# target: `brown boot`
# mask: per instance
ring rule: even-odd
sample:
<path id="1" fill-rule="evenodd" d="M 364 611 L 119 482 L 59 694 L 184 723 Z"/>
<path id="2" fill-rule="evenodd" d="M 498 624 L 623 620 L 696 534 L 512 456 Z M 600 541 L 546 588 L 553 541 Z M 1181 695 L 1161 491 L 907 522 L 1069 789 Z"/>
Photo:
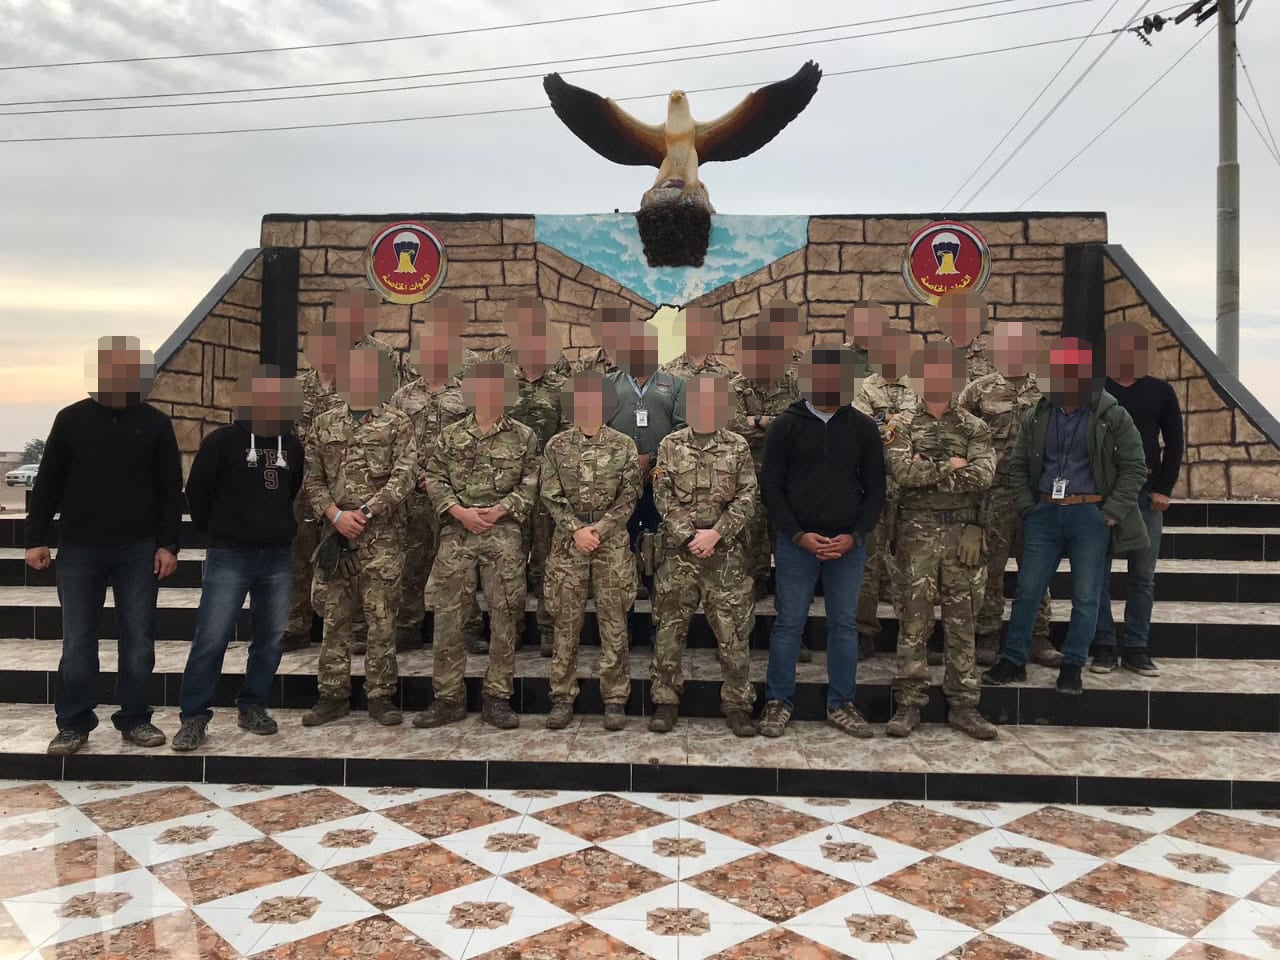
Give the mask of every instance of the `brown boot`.
<path id="1" fill-rule="evenodd" d="M 1051 643 L 1047 637 L 1033 637 L 1032 646 L 1029 658 L 1031 662 L 1049 667 L 1060 667 L 1062 660 L 1061 654 Z"/>
<path id="2" fill-rule="evenodd" d="M 875 638 L 869 634 L 859 632 L 858 638 L 858 659 L 860 662 L 870 659 L 875 656 L 876 651 Z"/>
<path id="3" fill-rule="evenodd" d="M 440 699 L 435 699 L 424 712 L 414 718 L 413 724 L 416 728 L 423 729 L 434 728 L 461 721 L 465 719 L 467 714 L 465 702 Z"/>
<path id="4" fill-rule="evenodd" d="M 975 637 L 975 659 L 978 666 L 988 667 L 993 666 L 998 659 L 998 655 L 1000 636 L 998 631 L 977 633 Z"/>
<path id="5" fill-rule="evenodd" d="M 303 715 L 301 721 L 304 726 L 311 727 L 320 726 L 349 715 L 350 711 L 350 705 L 348 700 L 341 700 L 334 698 L 321 698 L 312 709 Z"/>
<path id="6" fill-rule="evenodd" d="M 564 730 L 573 722 L 573 704 L 568 701 L 557 701 L 553 703 L 552 708 L 545 722 L 546 729 L 553 730 Z"/>
<path id="7" fill-rule="evenodd" d="M 604 730 L 614 732 L 623 730 L 626 726 L 626 716 L 624 704 L 606 704 L 602 725 Z"/>
<path id="8" fill-rule="evenodd" d="M 466 637 L 465 642 L 465 646 L 467 654 L 480 655 L 489 653 L 489 641 L 479 634 L 471 634 Z"/>
<path id="9" fill-rule="evenodd" d="M 649 722 L 648 727 L 651 732 L 660 733 L 670 732 L 676 725 L 678 717 L 678 707 L 674 704 L 657 704 Z"/>
<path id="10" fill-rule="evenodd" d="M 375 697 L 368 700 L 368 712 L 371 720 L 385 726 L 399 726 L 403 721 L 403 714 L 388 697 Z"/>
<path id="11" fill-rule="evenodd" d="M 745 738 L 758 736 L 758 730 L 747 711 L 735 710 L 728 713 L 726 719 L 727 726 L 735 736 Z"/>
<path id="12" fill-rule="evenodd" d="M 422 640 L 421 625 L 414 627 L 407 627 L 397 628 L 395 635 L 395 648 L 398 653 L 421 648 Z"/>
<path id="13" fill-rule="evenodd" d="M 997 738 L 998 732 L 997 727 L 985 719 L 973 705 L 951 706 L 948 713 L 948 724 L 953 728 L 961 731 L 973 738 L 979 740 L 993 740 Z"/>
<path id="14" fill-rule="evenodd" d="M 308 648 L 310 644 L 310 636 L 299 633 L 286 632 L 281 639 L 281 648 L 282 652 L 292 652 Z"/>
<path id="15" fill-rule="evenodd" d="M 941 666 L 944 662 L 943 652 L 939 650 L 928 649 L 926 654 L 927 664 L 930 666 Z"/>
<path id="16" fill-rule="evenodd" d="M 886 734 L 891 737 L 904 738 L 909 736 L 914 729 L 920 725 L 920 712 L 919 707 L 913 705 L 899 704 L 892 718 L 887 725 Z"/>
<path id="17" fill-rule="evenodd" d="M 481 721 L 496 728 L 505 730 L 516 729 L 520 724 L 519 718 L 512 709 L 508 700 L 502 698 L 485 696 L 482 704 Z"/>

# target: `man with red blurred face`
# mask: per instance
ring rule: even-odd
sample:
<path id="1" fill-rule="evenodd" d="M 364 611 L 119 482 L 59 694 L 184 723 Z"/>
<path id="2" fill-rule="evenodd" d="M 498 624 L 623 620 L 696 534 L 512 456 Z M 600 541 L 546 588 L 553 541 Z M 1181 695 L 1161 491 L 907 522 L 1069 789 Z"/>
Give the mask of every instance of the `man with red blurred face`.
<path id="1" fill-rule="evenodd" d="M 1099 598 L 1110 546 L 1119 553 L 1142 548 L 1148 543 L 1147 531 L 1136 506 L 1146 476 L 1146 461 L 1141 438 L 1130 416 L 1111 395 L 1096 388 L 1092 350 L 1088 342 L 1067 336 L 1050 345 L 1048 395 L 1026 414 L 1009 462 L 1009 478 L 1024 531 L 1024 550 L 1005 647 L 997 664 L 983 674 L 984 682 L 998 685 L 1025 679 L 1035 611 L 1062 556 L 1069 557 L 1072 587 L 1072 612 L 1056 689 L 1065 694 L 1082 693 L 1081 673 L 1096 627 Z"/>

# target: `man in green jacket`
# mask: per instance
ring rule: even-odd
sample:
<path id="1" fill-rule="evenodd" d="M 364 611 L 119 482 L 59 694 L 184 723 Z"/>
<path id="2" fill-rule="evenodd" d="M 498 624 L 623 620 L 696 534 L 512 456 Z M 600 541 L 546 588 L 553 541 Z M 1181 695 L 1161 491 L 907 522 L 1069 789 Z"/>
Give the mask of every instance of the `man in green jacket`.
<path id="1" fill-rule="evenodd" d="M 1118 554 L 1141 548 L 1147 543 L 1146 527 L 1137 509 L 1138 495 L 1146 479 L 1146 461 L 1141 437 L 1130 416 L 1095 380 L 1092 347 L 1078 338 L 1060 338 L 1049 349 L 1049 395 L 1026 413 L 1009 464 L 1009 484 L 1013 487 L 1015 506 L 1023 521 L 1024 552 L 1004 650 L 998 663 L 982 675 L 983 682 L 1000 685 L 1024 679 L 1037 607 L 1062 556 L 1069 557 L 1072 583 L 1072 609 L 1057 686 L 1060 693 L 1081 694 L 1081 674 L 1095 631 L 1102 580 L 1107 574 L 1108 545 Z"/>

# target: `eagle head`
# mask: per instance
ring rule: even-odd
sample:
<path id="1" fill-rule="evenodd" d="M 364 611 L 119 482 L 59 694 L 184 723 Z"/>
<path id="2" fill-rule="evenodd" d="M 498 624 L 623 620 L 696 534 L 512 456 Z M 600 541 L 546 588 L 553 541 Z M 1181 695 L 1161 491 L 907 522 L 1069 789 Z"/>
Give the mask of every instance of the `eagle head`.
<path id="1" fill-rule="evenodd" d="M 688 99 L 684 91 L 680 90 L 674 90 L 669 94 L 667 124 L 668 132 L 672 132 L 676 128 L 682 128 L 692 124 Z"/>

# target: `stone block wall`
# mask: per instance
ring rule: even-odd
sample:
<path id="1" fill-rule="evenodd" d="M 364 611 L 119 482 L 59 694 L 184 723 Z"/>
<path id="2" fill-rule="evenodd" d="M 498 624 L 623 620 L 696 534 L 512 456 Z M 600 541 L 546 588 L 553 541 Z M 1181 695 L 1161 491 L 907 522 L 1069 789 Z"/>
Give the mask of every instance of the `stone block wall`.
<path id="1" fill-rule="evenodd" d="M 160 364 L 148 402 L 171 417 L 182 457 L 184 477 L 204 436 L 233 419 L 232 393 L 235 382 L 259 363 L 262 278 L 262 258 L 260 253 L 213 305 L 177 350 Z"/>

